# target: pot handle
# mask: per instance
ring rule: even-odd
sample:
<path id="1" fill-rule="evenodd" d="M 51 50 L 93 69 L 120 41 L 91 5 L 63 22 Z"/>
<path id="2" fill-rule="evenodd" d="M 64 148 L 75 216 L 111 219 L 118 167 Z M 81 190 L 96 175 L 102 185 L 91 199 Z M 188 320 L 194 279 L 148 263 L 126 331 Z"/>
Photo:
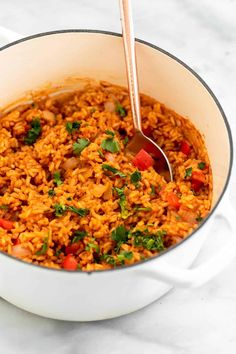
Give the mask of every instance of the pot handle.
<path id="1" fill-rule="evenodd" d="M 204 263 L 198 266 L 188 269 L 182 269 L 175 266 L 170 265 L 165 261 L 161 259 L 155 269 L 140 270 L 141 273 L 145 272 L 145 276 L 146 276 L 168 283 L 174 286 L 181 287 L 196 287 L 202 285 L 207 282 L 228 266 L 233 259 L 236 255 L 236 213 L 231 204 L 226 198 L 226 195 L 223 202 L 222 200 L 222 211 L 218 212 L 215 217 L 219 217 L 225 219 L 231 231 L 230 235 L 230 239 L 224 247 L 214 255 L 210 259 Z"/>
<path id="2" fill-rule="evenodd" d="M 4 27 L 0 26 L 0 43 L 2 42 L 2 38 L 4 42 L 9 43 L 17 40 L 22 38 L 23 36 L 16 32 Z"/>

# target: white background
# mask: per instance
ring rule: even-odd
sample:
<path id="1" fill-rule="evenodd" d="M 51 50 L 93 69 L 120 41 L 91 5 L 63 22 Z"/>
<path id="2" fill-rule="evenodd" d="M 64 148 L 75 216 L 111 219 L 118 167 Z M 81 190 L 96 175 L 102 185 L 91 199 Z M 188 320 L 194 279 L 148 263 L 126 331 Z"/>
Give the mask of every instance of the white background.
<path id="1" fill-rule="evenodd" d="M 40 353 L 65 354 L 115 354 L 119 353 L 152 354 L 156 353 L 163 354 L 232 354 L 236 352 L 236 259 L 227 269 L 206 285 L 197 289 L 175 289 L 166 296 L 144 309 L 131 315 L 108 321 L 89 323 L 71 323 L 43 319 L 20 310 L 0 299 L 0 354 L 36 354 Z M 232 128 L 234 137 L 236 130 L 236 68 L 236 0 L 164 0 L 133 0 L 135 28 L 136 36 L 159 46 L 174 54 L 196 70 L 209 85 L 221 103 Z M 56 29 L 79 28 L 100 29 L 120 32 L 118 0 L 4 0 L 0 0 L 0 24 L 25 35 Z M 222 221 L 216 225 L 208 242 L 197 263 L 201 262 L 210 254 L 211 246 L 216 238 L 218 247 L 227 241 L 228 230 Z M 236 206 L 236 176 L 235 169 L 231 181 L 231 202 Z"/>

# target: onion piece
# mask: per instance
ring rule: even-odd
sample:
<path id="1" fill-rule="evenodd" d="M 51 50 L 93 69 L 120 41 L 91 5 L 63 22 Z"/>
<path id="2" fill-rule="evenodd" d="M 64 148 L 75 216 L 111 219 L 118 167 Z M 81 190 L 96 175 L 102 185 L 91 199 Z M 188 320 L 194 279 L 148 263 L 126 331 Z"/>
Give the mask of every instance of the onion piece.
<path id="1" fill-rule="evenodd" d="M 51 123 L 49 122 L 54 122 L 55 120 L 55 114 L 52 112 L 48 110 L 44 110 L 42 113 L 42 117 L 48 122 Z"/>
<path id="2" fill-rule="evenodd" d="M 106 155 L 104 155 L 107 161 L 112 162 L 116 161 L 115 160 L 115 159 L 114 155 L 108 152 L 106 153 L 104 154 Z"/>
<path id="3" fill-rule="evenodd" d="M 102 196 L 106 189 L 106 186 L 102 184 L 97 184 L 99 185 L 95 185 L 92 191 L 91 191 L 94 196 L 98 198 L 100 198 Z"/>
<path id="4" fill-rule="evenodd" d="M 19 244 L 12 246 L 12 256 L 14 256 L 20 258 L 24 258 L 31 255 L 31 252 L 20 244 Z"/>
<path id="5" fill-rule="evenodd" d="M 62 166 L 63 169 L 66 170 L 70 169 L 72 170 L 76 168 L 79 164 L 79 162 L 78 158 L 74 157 L 70 157 L 72 158 L 67 159 Z"/>
<path id="6" fill-rule="evenodd" d="M 106 111 L 111 112 L 111 113 L 115 112 L 115 106 L 114 102 L 108 101 L 104 103 L 105 112 Z"/>
<path id="7" fill-rule="evenodd" d="M 106 185 L 106 189 L 104 193 L 103 194 L 103 199 L 106 200 L 110 200 L 112 197 L 112 183 L 110 182 L 109 181 Z"/>

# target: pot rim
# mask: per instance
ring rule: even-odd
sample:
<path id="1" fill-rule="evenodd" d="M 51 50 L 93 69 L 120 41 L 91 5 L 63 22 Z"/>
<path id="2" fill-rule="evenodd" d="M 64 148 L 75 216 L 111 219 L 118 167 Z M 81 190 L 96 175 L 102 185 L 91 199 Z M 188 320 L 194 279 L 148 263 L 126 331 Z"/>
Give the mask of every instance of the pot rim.
<path id="1" fill-rule="evenodd" d="M 181 65 L 193 75 L 202 85 L 208 92 L 213 99 L 220 112 L 225 124 L 227 130 L 230 149 L 230 158 L 229 167 L 223 190 L 222 191 L 214 207 L 213 207 L 208 215 L 197 228 L 184 239 L 178 243 L 173 245 L 164 251 L 155 256 L 138 262 L 133 264 L 104 270 L 86 271 L 76 270 L 78 271 L 71 271 L 63 269 L 56 269 L 26 262 L 1 251 L 0 252 L 0 256 L 7 257 L 14 261 L 25 265 L 32 266 L 43 271 L 48 271 L 60 273 L 80 274 L 91 275 L 94 273 L 100 273 L 125 270 L 136 267 L 148 262 L 153 261 L 180 246 L 186 241 L 200 230 L 209 219 L 216 209 L 225 193 L 229 183 L 232 171 L 233 159 L 233 140 L 230 126 L 222 107 L 215 95 L 206 83 L 195 71 L 184 62 L 169 52 L 153 44 L 135 37 L 136 42 L 143 44 L 164 54 Z M 8 48 L 16 45 L 20 43 L 41 37 L 69 33 L 82 33 L 99 34 L 122 38 L 122 34 L 111 31 L 88 29 L 66 29 L 64 30 L 58 30 L 43 32 L 28 36 L 22 38 L 0 47 L 0 52 L 1 52 Z"/>

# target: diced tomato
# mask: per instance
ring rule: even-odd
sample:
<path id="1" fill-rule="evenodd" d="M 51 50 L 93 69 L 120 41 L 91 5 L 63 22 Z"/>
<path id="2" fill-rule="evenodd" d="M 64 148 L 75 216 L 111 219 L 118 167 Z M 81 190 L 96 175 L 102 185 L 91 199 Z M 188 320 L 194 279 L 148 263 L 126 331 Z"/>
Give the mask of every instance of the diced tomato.
<path id="1" fill-rule="evenodd" d="M 69 245 L 65 248 L 65 251 L 66 255 L 72 254 L 76 254 L 76 253 L 79 249 L 80 248 L 80 244 L 78 242 L 74 242 L 76 243 L 73 243 Z"/>
<path id="2" fill-rule="evenodd" d="M 2 229 L 11 230 L 14 226 L 14 225 L 12 221 L 7 220 L 0 218 L 0 227 L 4 228 Z"/>
<path id="3" fill-rule="evenodd" d="M 189 143 L 186 141 L 182 141 L 180 147 L 180 151 L 186 155 L 188 156 L 189 155 L 191 151 L 191 147 Z"/>
<path id="4" fill-rule="evenodd" d="M 21 243 L 19 239 L 20 238 L 18 238 L 14 240 L 13 243 L 15 245 L 19 245 Z"/>
<path id="5" fill-rule="evenodd" d="M 170 207 L 176 210 L 178 210 L 180 208 L 180 204 L 178 196 L 173 192 L 169 192 L 171 193 L 168 193 L 167 197 L 167 201 Z"/>
<path id="6" fill-rule="evenodd" d="M 134 158 L 132 162 L 133 162 L 134 166 L 136 166 L 139 170 L 143 171 L 147 169 L 152 166 L 153 166 L 154 161 L 152 157 L 151 157 L 149 153 L 148 153 L 143 149 L 142 148 Z"/>
<path id="7" fill-rule="evenodd" d="M 196 219 L 196 214 L 188 209 L 184 207 L 181 207 L 178 213 L 182 220 L 191 224 L 195 224 L 197 222 Z"/>
<path id="8" fill-rule="evenodd" d="M 156 158 L 161 158 L 162 156 L 162 154 L 160 150 L 158 150 L 151 142 L 144 145 L 144 150 L 149 153 L 152 154 L 154 154 L 152 155 Z"/>
<path id="9" fill-rule="evenodd" d="M 191 185 L 192 189 L 196 192 L 198 192 L 204 184 L 206 179 L 204 173 L 201 171 L 193 171 L 191 178 Z"/>
<path id="10" fill-rule="evenodd" d="M 142 130 L 144 135 L 148 136 L 146 137 L 151 137 L 152 135 L 152 131 L 153 131 L 151 127 L 149 125 L 147 128 L 143 128 Z"/>
<path id="11" fill-rule="evenodd" d="M 78 262 L 76 260 L 73 255 L 69 254 L 65 257 L 65 258 L 62 263 L 62 267 L 67 270 L 76 270 L 78 266 Z"/>

